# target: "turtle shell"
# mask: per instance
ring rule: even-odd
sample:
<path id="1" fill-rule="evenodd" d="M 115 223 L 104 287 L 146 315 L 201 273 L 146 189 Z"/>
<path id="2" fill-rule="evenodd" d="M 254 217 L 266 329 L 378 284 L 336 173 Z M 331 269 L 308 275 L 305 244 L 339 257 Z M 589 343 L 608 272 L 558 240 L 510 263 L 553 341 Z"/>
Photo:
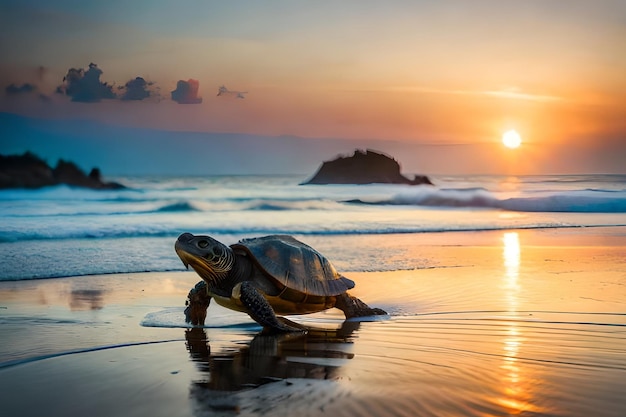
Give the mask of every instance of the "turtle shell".
<path id="1" fill-rule="evenodd" d="M 339 274 L 332 265 L 327 258 L 309 246 L 288 235 L 272 235 L 258 238 L 244 239 L 231 246 L 234 250 L 243 250 L 251 256 L 265 273 L 288 288 L 299 291 L 305 294 L 323 296 L 332 296 L 341 294 L 354 287 L 355 283 L 351 280 Z"/>

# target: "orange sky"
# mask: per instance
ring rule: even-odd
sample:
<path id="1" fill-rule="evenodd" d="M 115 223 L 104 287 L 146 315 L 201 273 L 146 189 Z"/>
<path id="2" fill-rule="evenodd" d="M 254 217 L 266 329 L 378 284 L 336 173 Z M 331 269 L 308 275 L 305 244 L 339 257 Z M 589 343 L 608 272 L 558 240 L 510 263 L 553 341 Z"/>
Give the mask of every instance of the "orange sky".
<path id="1" fill-rule="evenodd" d="M 545 164 L 572 151 L 572 161 L 556 161 L 572 172 L 583 156 L 599 155 L 589 165 L 602 171 L 602 163 L 615 164 L 616 152 L 626 151 L 626 3 L 617 0 L 585 1 L 540 0 L 520 2 L 483 1 L 409 2 L 381 2 L 361 1 L 298 3 L 281 1 L 245 2 L 236 6 L 215 2 L 170 4 L 99 2 L 77 5 L 69 1 L 38 2 L 29 0 L 18 5 L 0 6 L 1 46 L 0 78 L 2 85 L 30 83 L 52 100 L 36 100 L 26 94 L 5 94 L 0 101 L 0 111 L 50 118 L 87 118 L 125 126 L 137 126 L 171 130 L 250 133 L 264 135 L 292 135 L 314 138 L 351 138 L 389 140 L 428 145 L 493 145 L 494 156 L 509 157 L 498 141 L 507 128 L 519 131 L 524 141 L 516 156 L 518 173 L 547 172 Z M 150 99 L 138 101 L 103 100 L 97 103 L 72 103 L 67 97 L 52 93 L 70 67 L 85 68 L 93 61 L 103 71 L 99 80 L 119 87 L 138 75 L 152 82 Z M 170 99 L 178 80 L 198 79 L 201 104 L 180 105 Z M 244 100 L 215 95 L 222 83 L 235 90 L 249 91 Z"/>

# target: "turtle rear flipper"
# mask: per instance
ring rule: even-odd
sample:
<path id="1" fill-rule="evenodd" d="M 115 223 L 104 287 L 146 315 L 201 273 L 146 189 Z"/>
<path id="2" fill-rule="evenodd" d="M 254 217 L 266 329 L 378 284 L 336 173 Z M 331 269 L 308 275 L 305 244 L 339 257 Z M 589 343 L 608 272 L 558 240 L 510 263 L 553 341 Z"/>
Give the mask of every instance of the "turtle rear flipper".
<path id="1" fill-rule="evenodd" d="M 358 298 L 345 293 L 337 296 L 335 307 L 343 311 L 347 319 L 358 317 L 374 316 L 379 315 L 387 315 L 387 312 L 378 308 L 372 308 Z"/>
<path id="2" fill-rule="evenodd" d="M 267 330 L 271 332 L 301 332 L 306 331 L 302 328 L 294 326 L 295 324 L 285 319 L 279 320 L 275 314 L 273 309 L 269 303 L 262 295 L 256 287 L 249 281 L 244 281 L 236 286 L 233 291 L 233 295 L 238 297 L 252 319 L 263 326 Z"/>

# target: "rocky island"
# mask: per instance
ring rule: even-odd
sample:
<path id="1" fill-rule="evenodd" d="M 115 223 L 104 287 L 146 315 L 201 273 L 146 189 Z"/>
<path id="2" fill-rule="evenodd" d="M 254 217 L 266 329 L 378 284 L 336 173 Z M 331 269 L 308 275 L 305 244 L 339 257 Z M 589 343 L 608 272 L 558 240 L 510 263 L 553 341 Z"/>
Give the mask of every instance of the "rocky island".
<path id="1" fill-rule="evenodd" d="M 339 156 L 333 160 L 323 162 L 323 163 L 314 176 L 302 184 L 362 184 L 383 183 L 417 185 L 433 185 L 428 177 L 423 175 L 415 175 L 413 179 L 408 178 L 401 174 L 399 164 L 394 158 L 379 152 L 368 149 L 364 151 L 357 149 L 352 156 L 345 157 Z"/>
<path id="2" fill-rule="evenodd" d="M 93 168 L 87 176 L 74 162 L 59 160 L 57 165 L 53 168 L 40 158 L 32 153 L 27 152 L 22 155 L 0 155 L 0 189 L 15 188 L 27 188 L 32 189 L 63 184 L 73 186 L 95 189 L 121 189 L 126 187 L 118 183 L 102 181 L 99 168 Z"/>

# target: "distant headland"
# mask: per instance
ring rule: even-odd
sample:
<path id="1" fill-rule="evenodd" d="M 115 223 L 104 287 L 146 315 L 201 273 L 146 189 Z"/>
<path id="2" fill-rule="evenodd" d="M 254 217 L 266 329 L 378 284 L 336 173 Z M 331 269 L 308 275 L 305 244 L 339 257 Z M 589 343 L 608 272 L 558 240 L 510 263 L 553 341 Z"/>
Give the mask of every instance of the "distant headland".
<path id="1" fill-rule="evenodd" d="M 93 168 L 87 176 L 74 162 L 59 160 L 54 168 L 50 166 L 43 160 L 31 152 L 27 152 L 22 155 L 0 155 L 0 189 L 17 188 L 25 188 L 32 189 L 63 184 L 73 186 L 94 189 L 122 189 L 126 187 L 121 184 L 113 182 L 103 182 L 99 168 Z"/>
<path id="2" fill-rule="evenodd" d="M 357 149 L 352 156 L 337 156 L 335 160 L 326 161 L 322 164 L 314 176 L 302 184 L 317 184 L 321 185 L 330 184 L 362 184 L 383 183 L 417 185 L 434 185 L 426 175 L 415 175 L 413 179 L 410 179 L 401 174 L 399 163 L 393 158 L 380 152 L 375 151 L 368 149 L 364 151 Z"/>

